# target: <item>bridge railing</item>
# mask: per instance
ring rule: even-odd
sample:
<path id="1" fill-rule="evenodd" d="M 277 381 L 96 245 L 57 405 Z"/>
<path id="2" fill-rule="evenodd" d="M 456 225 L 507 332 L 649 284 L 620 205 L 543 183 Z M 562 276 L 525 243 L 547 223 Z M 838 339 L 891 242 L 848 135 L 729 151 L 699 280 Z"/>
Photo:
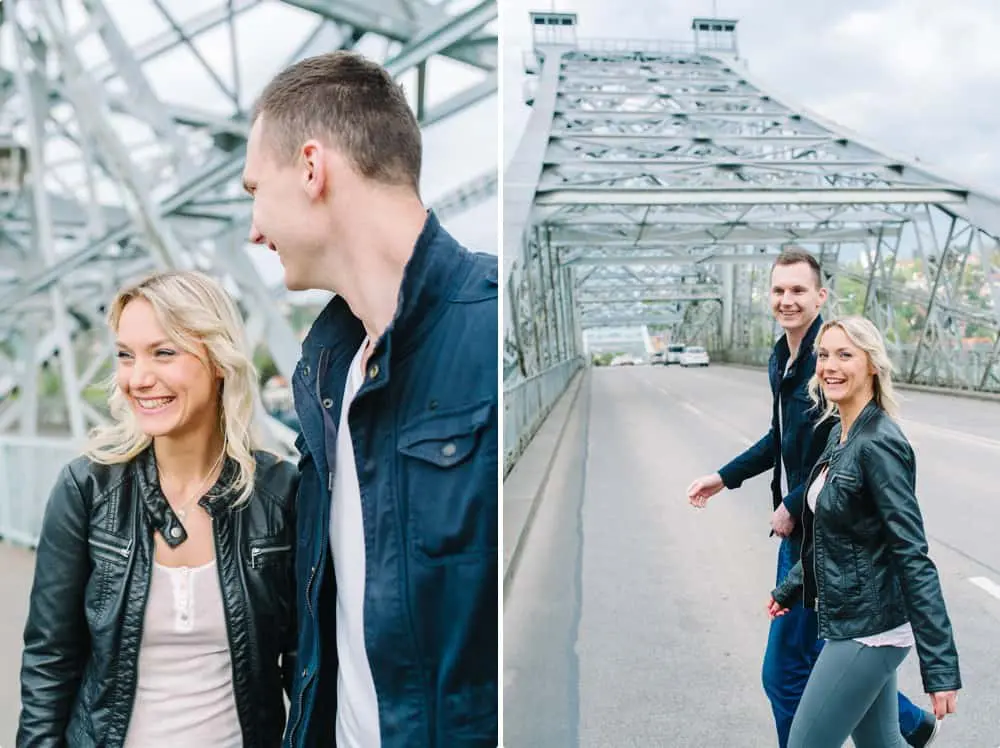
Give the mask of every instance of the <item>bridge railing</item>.
<path id="1" fill-rule="evenodd" d="M 80 454 L 79 445 L 65 438 L 2 435 L 0 439 L 0 537 L 6 540 L 31 547 L 36 546 L 40 533 L 45 507 L 52 489 L 63 466 Z"/>
<path id="2" fill-rule="evenodd" d="M 503 395 L 504 419 L 504 477 L 508 474 L 553 407 L 560 396 L 566 390 L 574 375 L 584 364 L 584 358 L 577 357 L 560 363 L 536 375 L 505 388 Z"/>

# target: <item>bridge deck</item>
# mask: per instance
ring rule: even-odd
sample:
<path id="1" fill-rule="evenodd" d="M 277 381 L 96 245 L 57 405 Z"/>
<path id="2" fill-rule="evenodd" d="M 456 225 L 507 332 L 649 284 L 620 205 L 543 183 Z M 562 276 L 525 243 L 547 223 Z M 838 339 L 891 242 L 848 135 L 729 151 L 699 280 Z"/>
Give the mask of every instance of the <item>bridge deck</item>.
<path id="1" fill-rule="evenodd" d="M 642 366 L 592 370 L 577 399 L 504 603 L 504 742 L 509 745 L 654 746 L 774 746 L 773 727 L 759 672 L 768 623 L 763 607 L 774 580 L 776 540 L 768 537 L 768 477 L 758 477 L 735 492 L 721 492 L 702 512 L 689 507 L 684 493 L 692 478 L 715 469 L 763 433 L 770 409 L 764 372 L 716 366 L 702 370 Z M 995 643 L 1000 623 L 1000 601 L 970 580 L 984 578 L 1000 586 L 1000 550 L 995 541 L 1000 515 L 995 486 L 1000 484 L 1000 404 L 904 391 L 904 427 L 917 453 L 919 498 L 959 645 L 965 689 L 959 696 L 959 714 L 947 720 L 941 737 L 946 745 L 997 745 L 1000 739 L 1000 692 L 995 688 L 1000 652 Z M 920 686 L 916 656 L 912 651 L 901 669 L 901 688 L 922 707 L 929 703 Z"/>

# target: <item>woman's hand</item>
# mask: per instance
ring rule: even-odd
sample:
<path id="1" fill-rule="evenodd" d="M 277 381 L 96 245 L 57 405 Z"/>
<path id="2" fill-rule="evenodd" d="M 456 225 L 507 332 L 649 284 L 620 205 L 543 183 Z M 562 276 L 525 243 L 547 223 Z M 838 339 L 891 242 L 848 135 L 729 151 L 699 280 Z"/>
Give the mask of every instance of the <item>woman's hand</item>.
<path id="1" fill-rule="evenodd" d="M 942 719 L 948 714 L 956 713 L 957 691 L 946 691 L 929 694 L 931 700 L 933 713 L 938 720 Z"/>
<path id="2" fill-rule="evenodd" d="M 771 597 L 770 596 L 767 609 L 770 619 L 772 620 L 783 615 L 788 612 L 788 608 L 784 608 Z"/>

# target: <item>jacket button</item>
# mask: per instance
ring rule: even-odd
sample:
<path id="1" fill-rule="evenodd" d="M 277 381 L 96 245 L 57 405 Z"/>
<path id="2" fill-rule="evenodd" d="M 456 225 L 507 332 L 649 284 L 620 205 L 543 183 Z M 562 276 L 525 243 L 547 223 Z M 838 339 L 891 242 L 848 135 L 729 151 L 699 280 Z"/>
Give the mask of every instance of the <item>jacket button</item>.
<path id="1" fill-rule="evenodd" d="M 306 365 L 303 370 L 305 376 L 309 378 L 311 370 L 309 365 Z"/>
<path id="2" fill-rule="evenodd" d="M 327 398 L 323 399 L 322 404 L 325 409 L 330 409 L 332 406 L 333 402 L 331 398 Z"/>
<path id="3" fill-rule="evenodd" d="M 182 532 L 180 527 L 174 526 L 170 531 L 170 535 L 174 538 L 178 538 L 181 536 Z"/>
<path id="4" fill-rule="evenodd" d="M 306 678 L 308 673 L 308 668 L 304 668 L 302 672 L 302 678 Z"/>
<path id="5" fill-rule="evenodd" d="M 453 457 L 457 450 L 456 444 L 452 443 L 448 443 L 442 447 L 441 452 L 443 456 L 448 457 Z"/>
<path id="6" fill-rule="evenodd" d="M 373 364 L 369 369 L 369 378 L 374 379 L 377 377 L 380 370 L 378 364 Z"/>

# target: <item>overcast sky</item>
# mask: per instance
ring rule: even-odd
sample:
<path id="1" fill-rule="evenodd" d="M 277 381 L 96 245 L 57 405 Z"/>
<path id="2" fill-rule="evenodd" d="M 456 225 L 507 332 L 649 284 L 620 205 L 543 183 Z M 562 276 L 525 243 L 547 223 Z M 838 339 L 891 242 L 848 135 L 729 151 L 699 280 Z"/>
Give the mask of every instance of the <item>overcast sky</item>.
<path id="1" fill-rule="evenodd" d="M 940 164 L 949 173 L 1000 195 L 1000 44 L 996 35 L 1000 25 L 1000 2 L 993 0 L 746 0 L 717 0 L 718 16 L 737 19 L 740 53 L 748 62 L 750 71 L 790 98 L 901 156 L 918 156 L 926 164 Z M 555 0 L 555 10 L 578 12 L 578 37 L 692 39 L 691 18 L 712 15 L 712 0 L 635 0 L 613 3 L 608 0 Z M 529 112 L 520 98 L 524 79 L 521 62 L 522 50 L 530 49 L 529 10 L 552 10 L 552 1 L 502 0 L 504 141 L 504 163 L 510 160 Z"/>

